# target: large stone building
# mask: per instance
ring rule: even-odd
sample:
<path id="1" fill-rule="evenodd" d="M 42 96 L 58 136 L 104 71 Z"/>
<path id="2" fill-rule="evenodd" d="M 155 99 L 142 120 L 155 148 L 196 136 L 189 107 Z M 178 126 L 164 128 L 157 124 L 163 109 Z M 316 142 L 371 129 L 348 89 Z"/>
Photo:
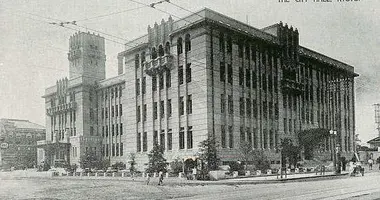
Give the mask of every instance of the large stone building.
<path id="1" fill-rule="evenodd" d="M 19 168 L 32 167 L 36 166 L 37 162 L 37 141 L 45 139 L 45 128 L 42 126 L 31 122 L 27 120 L 11 119 L 0 119 L 0 141 L 1 145 L 0 152 L 0 168 L 8 168 L 12 167 Z"/>
<path id="2" fill-rule="evenodd" d="M 207 8 L 175 22 L 171 18 L 147 28 L 147 34 L 125 44 L 125 51 L 118 53 L 118 76 L 105 80 L 105 65 L 104 38 L 90 33 L 79 33 L 70 38 L 70 77 L 58 81 L 56 85 L 47 89 L 45 94 L 47 137 L 46 145 L 57 143 L 63 147 L 51 159 L 60 159 L 76 163 L 81 155 L 88 150 L 109 159 L 112 163 L 120 161 L 126 163 L 130 153 L 135 153 L 140 170 L 148 160 L 147 154 L 155 142 L 165 146 L 165 155 L 169 161 L 178 158 L 182 159 L 193 156 L 199 151 L 198 144 L 210 136 L 214 136 L 220 145 L 219 154 L 223 163 L 240 159 L 237 151 L 242 141 L 248 142 L 256 149 L 264 149 L 274 165 L 279 162 L 279 156 L 276 150 L 282 138 L 287 137 L 296 140 L 296 134 L 301 130 L 313 128 L 325 128 L 337 131 L 337 140 L 345 154 L 354 151 L 354 81 L 355 73 L 353 67 L 307 48 L 299 45 L 299 31 L 280 22 L 260 30 L 208 9 Z M 322 150 L 327 152 L 331 149 L 327 140 Z"/>

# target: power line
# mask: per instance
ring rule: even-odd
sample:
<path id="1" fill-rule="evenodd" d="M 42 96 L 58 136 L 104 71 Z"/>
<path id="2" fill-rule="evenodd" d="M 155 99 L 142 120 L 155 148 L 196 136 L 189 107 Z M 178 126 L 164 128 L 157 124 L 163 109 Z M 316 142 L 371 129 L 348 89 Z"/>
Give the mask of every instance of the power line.
<path id="1" fill-rule="evenodd" d="M 109 16 L 118 14 L 127 12 L 136 10 L 147 7 L 145 6 L 141 6 L 139 7 L 133 8 L 120 11 L 116 12 L 113 12 L 106 14 L 96 16 L 82 19 L 76 20 L 75 20 L 76 22 L 87 21 L 100 18 L 107 17 Z"/>

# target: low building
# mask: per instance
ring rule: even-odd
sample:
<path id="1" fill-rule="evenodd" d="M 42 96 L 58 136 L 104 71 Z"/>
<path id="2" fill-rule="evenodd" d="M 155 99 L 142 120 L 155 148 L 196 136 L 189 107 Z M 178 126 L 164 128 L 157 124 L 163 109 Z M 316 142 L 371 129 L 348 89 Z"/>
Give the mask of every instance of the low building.
<path id="1" fill-rule="evenodd" d="M 45 140 L 45 127 L 29 121 L 30 120 L 8 119 L 0 119 L 0 141 L 1 145 L 0 154 L 0 168 L 8 168 L 13 167 L 17 168 L 34 167 L 37 163 L 37 140 Z"/>

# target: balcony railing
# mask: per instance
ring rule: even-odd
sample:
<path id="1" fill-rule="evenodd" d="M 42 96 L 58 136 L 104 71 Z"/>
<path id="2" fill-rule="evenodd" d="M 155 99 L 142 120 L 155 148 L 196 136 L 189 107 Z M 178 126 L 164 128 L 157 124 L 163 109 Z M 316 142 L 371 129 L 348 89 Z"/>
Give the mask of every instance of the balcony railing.
<path id="1" fill-rule="evenodd" d="M 144 63 L 146 70 L 145 68 L 145 72 L 149 75 L 152 76 L 156 74 L 160 73 L 166 70 L 170 70 L 173 65 L 173 56 L 168 54 L 165 55 L 151 60 Z"/>
<path id="2" fill-rule="evenodd" d="M 294 94 L 301 95 L 304 90 L 303 84 L 294 80 L 287 79 L 283 79 L 281 82 L 282 84 L 282 88 L 284 92 L 292 93 Z"/>
<path id="3" fill-rule="evenodd" d="M 61 104 L 54 107 L 53 107 L 46 109 L 47 115 L 54 115 L 54 114 L 66 112 L 71 110 L 75 110 L 77 105 L 76 106 L 76 102 L 68 102 L 70 103 Z"/>

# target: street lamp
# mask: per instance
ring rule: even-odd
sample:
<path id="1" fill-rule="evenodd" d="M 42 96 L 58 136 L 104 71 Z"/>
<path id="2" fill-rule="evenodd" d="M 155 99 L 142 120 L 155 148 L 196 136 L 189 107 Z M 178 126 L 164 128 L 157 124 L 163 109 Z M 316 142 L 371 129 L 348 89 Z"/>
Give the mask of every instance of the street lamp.
<path id="1" fill-rule="evenodd" d="M 337 131 L 331 130 L 329 131 L 330 135 L 330 145 L 331 155 L 333 162 L 333 168 L 335 174 L 336 172 L 336 160 L 335 153 L 336 155 L 335 142 L 335 136 L 337 135 Z"/>

